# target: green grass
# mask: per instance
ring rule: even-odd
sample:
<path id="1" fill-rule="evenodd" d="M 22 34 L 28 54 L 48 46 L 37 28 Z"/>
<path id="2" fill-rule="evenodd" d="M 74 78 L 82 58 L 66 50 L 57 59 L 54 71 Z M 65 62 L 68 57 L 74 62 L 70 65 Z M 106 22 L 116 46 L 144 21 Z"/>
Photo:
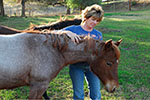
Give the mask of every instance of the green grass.
<path id="1" fill-rule="evenodd" d="M 105 41 L 109 39 L 113 39 L 115 41 L 119 40 L 121 37 L 123 40 L 120 46 L 121 54 L 120 62 L 118 71 L 119 77 L 119 82 L 120 86 L 115 93 L 111 94 L 106 92 L 103 87 L 103 85 L 101 91 L 103 100 L 150 100 L 150 66 L 150 14 L 150 10 L 145 10 L 141 11 L 137 11 L 113 13 L 107 13 L 106 12 L 104 20 L 95 28 L 103 32 L 103 37 Z M 48 93 L 52 100 L 69 100 L 71 99 L 73 94 L 71 81 L 68 72 L 68 67 L 65 67 L 53 81 L 49 84 Z M 30 17 L 26 18 L 14 17 L 0 17 L 0 24 L 4 25 L 18 29 L 24 29 L 29 27 L 30 23 L 36 24 L 38 25 L 47 23 L 58 20 L 60 16 L 56 16 L 52 17 Z M 22 87 L 17 89 L 9 90 L 1 90 L 0 93 L 0 98 L 7 99 L 25 99 L 28 97 L 29 89 L 28 87 Z M 88 92 L 87 85 L 85 85 L 85 95 L 87 100 L 89 100 L 88 96 Z"/>

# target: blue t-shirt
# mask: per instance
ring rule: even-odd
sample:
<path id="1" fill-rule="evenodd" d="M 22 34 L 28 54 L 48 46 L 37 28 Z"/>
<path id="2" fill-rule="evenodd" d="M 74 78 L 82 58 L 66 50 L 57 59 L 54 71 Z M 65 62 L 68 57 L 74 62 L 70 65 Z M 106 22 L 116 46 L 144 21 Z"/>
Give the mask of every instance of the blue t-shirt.
<path id="1" fill-rule="evenodd" d="M 64 28 L 64 30 L 67 30 L 77 34 L 78 35 L 86 35 L 90 34 L 90 36 L 97 40 L 100 40 L 98 39 L 102 40 L 103 39 L 102 34 L 102 33 L 98 31 L 95 29 L 94 29 L 91 31 L 90 32 L 85 30 L 79 25 L 74 25 Z"/>
<path id="2" fill-rule="evenodd" d="M 90 32 L 85 30 L 79 25 L 74 25 L 64 28 L 64 30 L 67 30 L 72 32 L 78 35 L 85 35 L 85 36 L 89 34 L 90 34 L 90 37 L 91 35 L 94 39 L 99 40 L 99 39 L 102 40 L 103 39 L 102 34 L 102 33 L 98 31 L 95 29 L 94 29 Z M 85 62 L 77 62 L 79 63 L 71 64 L 71 66 L 77 66 L 81 68 L 82 68 L 86 69 L 84 68 L 89 68 L 89 64 Z M 85 66 L 86 66 L 87 67 L 85 67 Z"/>

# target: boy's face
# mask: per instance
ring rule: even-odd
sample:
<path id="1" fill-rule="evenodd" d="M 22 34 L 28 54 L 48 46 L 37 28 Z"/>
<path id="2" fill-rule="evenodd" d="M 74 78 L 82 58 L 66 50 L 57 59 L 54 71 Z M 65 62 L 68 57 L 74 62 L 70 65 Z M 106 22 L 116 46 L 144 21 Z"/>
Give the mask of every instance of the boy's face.
<path id="1" fill-rule="evenodd" d="M 98 19 L 94 17 L 91 17 L 85 20 L 87 26 L 92 29 L 99 23 L 99 20 Z"/>

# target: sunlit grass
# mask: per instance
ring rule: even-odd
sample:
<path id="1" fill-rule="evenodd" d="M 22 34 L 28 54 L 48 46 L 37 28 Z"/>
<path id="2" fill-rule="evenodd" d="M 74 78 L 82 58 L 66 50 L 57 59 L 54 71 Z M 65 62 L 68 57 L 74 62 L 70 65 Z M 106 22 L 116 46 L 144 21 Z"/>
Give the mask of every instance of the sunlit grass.
<path id="1" fill-rule="evenodd" d="M 143 45 L 150 46 L 150 42 L 139 42 L 139 45 Z"/>
<path id="2" fill-rule="evenodd" d="M 127 21 L 129 20 L 118 18 L 109 18 L 110 20 L 115 21 Z"/>

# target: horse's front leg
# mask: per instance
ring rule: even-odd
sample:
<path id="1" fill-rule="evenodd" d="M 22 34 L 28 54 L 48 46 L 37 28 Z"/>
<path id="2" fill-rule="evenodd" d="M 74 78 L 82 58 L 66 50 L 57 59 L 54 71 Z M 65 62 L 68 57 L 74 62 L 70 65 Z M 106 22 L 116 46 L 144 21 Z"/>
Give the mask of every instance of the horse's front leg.
<path id="1" fill-rule="evenodd" d="M 42 100 L 42 96 L 48 87 L 49 82 L 32 82 L 30 86 L 30 90 L 29 99 L 31 99 L 34 100 L 32 99 L 38 100 Z"/>
<path id="2" fill-rule="evenodd" d="M 47 91 L 45 91 L 43 95 L 44 99 L 46 100 L 50 100 L 50 99 L 47 94 Z"/>

